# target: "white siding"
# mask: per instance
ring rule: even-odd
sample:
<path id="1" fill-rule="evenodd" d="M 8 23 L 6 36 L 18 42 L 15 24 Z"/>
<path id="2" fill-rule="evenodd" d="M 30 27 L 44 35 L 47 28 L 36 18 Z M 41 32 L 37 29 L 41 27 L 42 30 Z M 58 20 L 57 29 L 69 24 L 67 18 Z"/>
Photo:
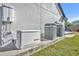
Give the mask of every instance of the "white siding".
<path id="1" fill-rule="evenodd" d="M 54 23 L 56 20 L 58 23 L 61 16 L 59 13 L 58 8 L 57 10 L 56 4 L 52 3 L 41 3 L 43 4 L 39 3 L 35 3 L 37 4 L 31 3 L 24 3 L 26 4 L 22 3 L 20 3 L 16 4 L 18 3 L 15 3 L 11 4 L 6 4 L 4 5 L 13 6 L 14 10 L 15 10 L 15 14 L 14 18 L 15 18 L 13 23 L 12 24 L 12 31 L 23 30 L 40 30 L 41 27 L 41 33 L 44 33 L 44 27 L 46 23 Z"/>
<path id="2" fill-rule="evenodd" d="M 55 4 L 51 3 L 43 3 L 45 4 L 41 4 L 41 24 L 42 36 L 44 34 L 44 30 L 45 24 L 49 23 L 53 23 L 57 21 L 58 23 L 61 16 L 59 13 L 59 12 Z"/>
<path id="3" fill-rule="evenodd" d="M 40 30 L 40 7 L 39 7 L 34 4 L 28 4 L 30 3 L 25 4 L 21 4 L 17 3 L 19 4 L 9 4 L 9 5 L 14 7 L 15 14 L 14 18 L 15 16 L 14 22 L 12 24 L 12 29 L 13 31 L 20 30 Z M 7 5 L 7 4 L 6 3 L 6 5 Z"/>
<path id="4" fill-rule="evenodd" d="M 20 3 L 17 4 L 17 3 L 15 4 L 13 3 L 13 4 L 5 4 L 5 5 L 13 6 L 14 9 L 15 11 L 15 16 L 14 15 L 15 19 L 14 19 L 14 23 L 12 23 L 12 29 L 14 31 L 15 30 L 16 31 L 16 30 L 40 30 L 40 12 L 41 12 L 41 19 L 43 23 L 42 24 L 41 26 L 44 25 L 45 23 L 51 23 L 52 22 L 53 23 L 54 21 L 59 21 L 60 15 L 55 4 L 52 3 L 34 4 L 33 3 L 26 3 L 26 4 L 24 4 L 22 3 L 20 4 Z M 41 8 L 41 11 L 40 11 L 40 8 Z M 40 6 L 42 6 L 40 7 Z M 38 6 L 39 5 L 39 6 Z M 44 27 L 44 26 L 43 27 Z"/>

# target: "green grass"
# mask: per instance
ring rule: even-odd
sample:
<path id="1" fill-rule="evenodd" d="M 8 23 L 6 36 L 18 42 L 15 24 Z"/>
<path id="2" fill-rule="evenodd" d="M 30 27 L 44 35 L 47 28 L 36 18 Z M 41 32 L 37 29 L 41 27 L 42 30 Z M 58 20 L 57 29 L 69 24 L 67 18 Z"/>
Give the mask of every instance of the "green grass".
<path id="1" fill-rule="evenodd" d="M 63 40 L 55 44 L 48 47 L 37 52 L 32 55 L 33 56 L 78 56 L 79 54 L 79 33 L 76 33 L 74 37 L 70 38 L 66 38 Z"/>

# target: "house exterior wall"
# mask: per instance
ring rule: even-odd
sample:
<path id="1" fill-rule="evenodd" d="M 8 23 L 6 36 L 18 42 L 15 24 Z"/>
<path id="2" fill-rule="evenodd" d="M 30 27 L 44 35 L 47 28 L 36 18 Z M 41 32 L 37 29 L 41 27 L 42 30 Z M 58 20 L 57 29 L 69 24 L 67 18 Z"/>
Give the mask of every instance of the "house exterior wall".
<path id="1" fill-rule="evenodd" d="M 17 31 L 28 30 L 40 30 L 41 35 L 44 36 L 45 29 L 43 28 L 45 28 L 45 24 L 50 23 L 58 22 L 59 23 L 63 24 L 64 27 L 64 22 L 60 22 L 59 19 L 60 19 L 62 15 L 60 14 L 58 8 L 57 10 L 56 4 L 50 3 L 41 3 L 43 4 L 37 3 L 4 3 L 4 5 L 8 6 L 12 6 L 14 10 L 14 20 L 12 24 L 11 25 L 11 31 L 14 33 L 14 37 L 16 37 L 16 35 Z M 27 41 L 25 38 L 23 41 Z M 33 40 L 30 40 L 30 42 L 33 42 Z M 40 36 L 39 34 L 38 37 Z"/>
<path id="2" fill-rule="evenodd" d="M 36 6 L 37 5 L 26 3 L 28 4 L 19 4 L 15 3 L 17 4 L 14 3 L 12 4 L 4 4 L 7 5 L 13 6 L 15 15 L 14 16 L 14 22 L 12 24 L 12 31 L 23 30 L 40 30 L 40 7 Z"/>
<path id="3" fill-rule="evenodd" d="M 28 3 L 27 4 L 21 3 L 22 4 L 18 3 L 20 4 L 15 3 L 11 4 L 6 4 L 4 5 L 13 6 L 15 13 L 14 18 L 15 18 L 13 23 L 12 24 L 12 29 L 13 31 L 20 30 L 40 30 L 41 27 L 42 33 L 44 32 L 44 25 L 47 23 L 54 23 L 56 20 L 58 23 L 61 16 L 59 13 L 59 11 L 57 9 L 56 5 L 52 3 L 41 3 L 43 4 L 38 3 L 40 4 Z"/>
<path id="4" fill-rule="evenodd" d="M 41 11 L 41 33 L 44 37 L 45 28 L 45 24 L 49 23 L 53 23 L 57 21 L 58 23 L 61 16 L 59 13 L 59 10 L 58 12 L 57 8 L 55 4 L 51 4 L 49 3 L 47 4 L 41 4 L 41 8 L 42 6 Z"/>

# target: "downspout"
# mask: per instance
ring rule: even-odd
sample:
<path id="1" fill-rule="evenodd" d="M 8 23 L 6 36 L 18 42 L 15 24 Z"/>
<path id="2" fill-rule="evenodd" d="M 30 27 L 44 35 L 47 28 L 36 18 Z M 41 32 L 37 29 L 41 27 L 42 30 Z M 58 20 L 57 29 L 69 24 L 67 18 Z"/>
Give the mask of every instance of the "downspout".
<path id="1" fill-rule="evenodd" d="M 41 7 L 38 8 L 40 8 L 40 37 L 42 41 L 42 12 Z M 41 2 L 40 5 L 41 6 Z"/>
<path id="2" fill-rule="evenodd" d="M 1 13 L 0 18 L 0 47 L 2 44 L 2 37 L 1 39 L 2 31 L 1 33 L 2 29 L 2 21 L 3 15 L 2 11 L 3 13 L 2 7 L 2 3 L 1 5 L 1 11 L 0 15 Z"/>

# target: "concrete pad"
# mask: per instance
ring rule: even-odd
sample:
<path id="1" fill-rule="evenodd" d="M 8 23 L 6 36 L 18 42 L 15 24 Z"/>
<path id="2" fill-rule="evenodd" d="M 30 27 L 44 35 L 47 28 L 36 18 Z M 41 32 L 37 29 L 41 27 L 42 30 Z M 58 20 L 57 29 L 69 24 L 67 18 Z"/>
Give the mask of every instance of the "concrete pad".
<path id="1" fill-rule="evenodd" d="M 76 34 L 68 34 L 66 35 L 64 36 L 66 37 L 72 37 Z"/>
<path id="2" fill-rule="evenodd" d="M 54 40 L 49 40 L 43 41 L 38 44 L 31 44 L 31 46 L 26 49 L 18 50 L 5 51 L 0 52 L 0 56 L 14 56 L 19 55 L 23 53 L 27 53 L 25 52 L 29 53 L 26 55 L 31 55 L 32 53 L 33 52 L 28 52 L 35 49 L 37 49 L 36 47 L 40 47 L 38 49 L 41 50 L 39 49 L 42 48 L 40 49 L 45 48 L 49 46 L 50 45 L 57 43 L 57 42 L 62 40 L 67 37 L 73 37 L 75 35 L 73 34 L 68 34 L 70 35 L 65 35 L 62 37 L 58 37 Z M 37 50 L 35 50 L 35 51 L 36 51 Z"/>

